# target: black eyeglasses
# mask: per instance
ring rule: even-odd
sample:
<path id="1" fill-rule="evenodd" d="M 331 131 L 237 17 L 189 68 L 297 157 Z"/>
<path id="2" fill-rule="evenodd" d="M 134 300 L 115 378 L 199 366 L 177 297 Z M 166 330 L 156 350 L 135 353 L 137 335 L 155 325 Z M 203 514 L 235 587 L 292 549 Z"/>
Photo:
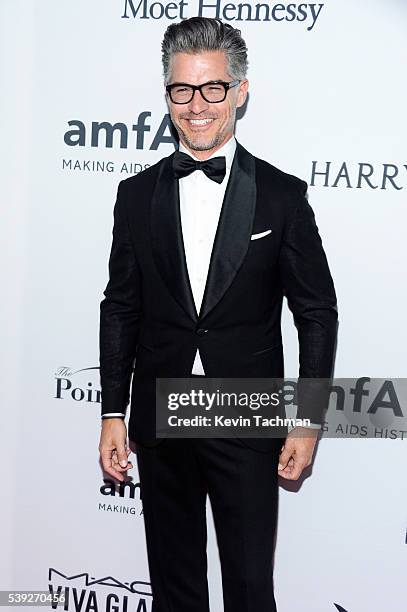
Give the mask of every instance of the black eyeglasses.
<path id="1" fill-rule="evenodd" d="M 210 81 L 200 85 L 192 85 L 185 83 L 175 83 L 166 86 L 166 90 L 172 102 L 176 104 L 188 104 L 193 98 L 196 90 L 199 90 L 204 100 L 210 103 L 219 103 L 225 100 L 228 90 L 236 86 L 240 83 L 240 80 L 236 80 L 229 82 L 219 80 L 217 81 Z"/>

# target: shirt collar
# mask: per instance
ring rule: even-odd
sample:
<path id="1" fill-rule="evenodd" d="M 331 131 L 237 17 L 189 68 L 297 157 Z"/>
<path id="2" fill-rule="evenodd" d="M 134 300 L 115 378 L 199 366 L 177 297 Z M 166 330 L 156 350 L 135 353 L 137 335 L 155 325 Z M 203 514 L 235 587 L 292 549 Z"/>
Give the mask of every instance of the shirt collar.
<path id="1" fill-rule="evenodd" d="M 232 137 L 221 147 L 207 159 L 211 159 L 212 157 L 225 156 L 226 160 L 226 167 L 228 171 L 231 167 L 236 149 L 236 139 L 233 134 Z M 179 146 L 179 151 L 190 155 L 193 159 L 198 160 L 180 141 Z"/>

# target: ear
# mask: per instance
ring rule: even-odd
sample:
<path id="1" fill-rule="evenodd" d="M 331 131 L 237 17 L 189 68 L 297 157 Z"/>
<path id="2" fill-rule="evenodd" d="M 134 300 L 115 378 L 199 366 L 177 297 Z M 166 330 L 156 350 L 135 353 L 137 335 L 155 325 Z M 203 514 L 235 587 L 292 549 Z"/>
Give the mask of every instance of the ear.
<path id="1" fill-rule="evenodd" d="M 245 103 L 247 96 L 248 91 L 249 83 L 248 79 L 243 79 L 245 80 L 242 80 L 238 87 L 237 102 L 236 107 L 241 107 Z"/>

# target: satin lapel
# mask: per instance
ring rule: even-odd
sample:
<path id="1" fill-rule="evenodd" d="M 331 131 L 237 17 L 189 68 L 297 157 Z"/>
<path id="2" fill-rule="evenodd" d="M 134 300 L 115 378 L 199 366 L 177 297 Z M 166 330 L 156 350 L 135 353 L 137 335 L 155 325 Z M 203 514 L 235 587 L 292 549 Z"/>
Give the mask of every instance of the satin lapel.
<path id="1" fill-rule="evenodd" d="M 253 156 L 237 142 L 237 146 L 226 191 L 215 237 L 203 299 L 199 315 L 200 320 L 204 317 L 215 307 L 231 284 L 237 272 L 243 261 L 249 246 L 256 206 L 256 190 L 255 161 Z"/>
<path id="2" fill-rule="evenodd" d="M 158 177 L 151 204 L 151 229 L 153 256 L 160 274 L 169 291 L 194 321 L 199 318 L 196 309 L 190 284 L 184 249 L 180 212 L 178 180 L 174 178 L 172 171 L 172 162 L 173 154 L 163 160 Z"/>

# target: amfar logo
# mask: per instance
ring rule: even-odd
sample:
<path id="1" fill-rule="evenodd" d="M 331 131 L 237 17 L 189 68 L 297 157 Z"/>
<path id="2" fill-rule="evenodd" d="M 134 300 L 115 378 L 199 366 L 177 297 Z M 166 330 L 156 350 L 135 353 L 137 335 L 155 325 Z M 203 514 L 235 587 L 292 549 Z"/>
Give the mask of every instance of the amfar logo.
<path id="1" fill-rule="evenodd" d="M 73 370 L 66 366 L 60 366 L 55 373 L 55 399 L 72 399 L 77 402 L 101 403 L 101 391 L 99 387 L 100 383 L 99 378 L 99 367 L 90 367 L 77 370 Z M 97 380 L 87 380 L 90 378 L 89 374 L 98 375 Z"/>
<path id="2" fill-rule="evenodd" d="M 111 123 L 107 121 L 98 122 L 94 121 L 88 126 L 80 120 L 75 119 L 68 121 L 68 125 L 71 129 L 67 130 L 64 135 L 64 141 L 67 146 L 72 147 L 113 148 L 114 143 L 119 149 L 126 149 L 130 148 L 138 150 L 148 149 L 151 150 L 157 150 L 160 144 L 172 144 L 176 147 L 176 142 L 171 133 L 171 120 L 168 113 L 163 116 L 158 126 L 155 127 L 149 144 L 146 143 L 145 134 L 151 131 L 151 126 L 148 121 L 152 114 L 150 111 L 143 111 L 139 115 L 136 123 L 129 126 L 121 122 Z"/>
<path id="3" fill-rule="evenodd" d="M 197 0 L 189 10 L 189 2 L 182 0 L 167 2 L 163 2 L 151 0 L 124 0 L 124 8 L 121 18 L 131 18 L 159 20 L 159 19 L 180 20 L 193 16 L 216 18 L 226 21 L 249 22 L 307 22 L 307 31 L 311 31 L 314 27 L 325 3 L 286 3 L 257 2 L 252 4 L 248 1 L 241 3 L 219 0 Z"/>
<path id="4" fill-rule="evenodd" d="M 151 582 L 141 581 L 123 582 L 109 575 L 104 577 L 98 578 L 91 576 L 87 572 L 83 572 L 71 575 L 67 575 L 54 568 L 49 568 L 48 577 L 50 594 L 64 597 L 63 609 L 57 602 L 50 604 L 53 609 L 73 610 L 77 612 L 104 610 L 108 612 L 130 611 L 135 612 L 150 612 L 152 601 Z"/>
<path id="5" fill-rule="evenodd" d="M 380 439 L 407 439 L 407 415 L 403 411 L 407 390 L 406 379 L 376 379 L 368 377 L 360 377 L 356 379 L 335 379 L 335 383 L 330 388 L 330 400 L 327 418 L 322 428 L 323 432 L 334 437 L 364 437 Z"/>
<path id="6" fill-rule="evenodd" d="M 334 187 L 344 187 L 350 189 L 354 188 L 359 189 L 366 188 L 375 190 L 378 189 L 384 190 L 388 189 L 403 190 L 407 176 L 407 164 L 398 166 L 394 164 L 386 163 L 375 166 L 367 162 L 353 163 L 342 162 L 337 164 L 331 161 L 323 162 L 313 161 L 312 165 L 310 185 L 313 186 Z"/>
<path id="7" fill-rule="evenodd" d="M 103 478 L 105 484 L 100 487 L 100 493 L 105 496 L 115 498 L 133 500 L 137 497 L 138 502 L 141 502 L 141 487 L 140 482 L 135 483 L 131 481 L 124 481 L 117 483 L 111 479 L 107 478 Z M 116 514 L 128 514 L 132 515 L 136 514 L 136 508 L 133 506 L 127 506 L 123 504 L 117 503 L 107 499 L 106 502 L 99 502 L 99 510 Z M 139 514 L 143 514 L 143 511 L 141 507 Z"/>

